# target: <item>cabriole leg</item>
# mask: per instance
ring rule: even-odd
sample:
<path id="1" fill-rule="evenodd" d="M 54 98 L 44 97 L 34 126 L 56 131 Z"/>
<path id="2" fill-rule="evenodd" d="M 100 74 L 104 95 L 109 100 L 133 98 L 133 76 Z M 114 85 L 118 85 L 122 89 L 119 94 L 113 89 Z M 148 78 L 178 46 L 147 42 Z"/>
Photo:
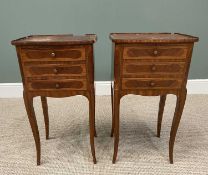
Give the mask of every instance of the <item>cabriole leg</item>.
<path id="1" fill-rule="evenodd" d="M 157 129 L 157 137 L 160 137 L 161 127 L 163 115 L 166 98 L 166 95 L 161 95 L 160 97 L 159 110 L 158 114 Z"/>
<path id="2" fill-rule="evenodd" d="M 183 111 L 185 103 L 187 92 L 186 88 L 185 90 L 181 91 L 177 96 L 177 100 L 176 105 L 174 116 L 172 123 L 171 132 L 170 132 L 169 149 L 169 159 L 171 164 L 173 164 L 173 151 L 175 139 L 178 128 L 180 121 Z"/>
<path id="3" fill-rule="evenodd" d="M 41 150 L 40 141 L 39 132 L 36 118 L 33 106 L 33 97 L 28 96 L 25 92 L 23 92 L 23 96 L 26 109 L 28 117 L 31 127 L 35 142 L 37 155 L 37 165 L 40 165 Z"/>

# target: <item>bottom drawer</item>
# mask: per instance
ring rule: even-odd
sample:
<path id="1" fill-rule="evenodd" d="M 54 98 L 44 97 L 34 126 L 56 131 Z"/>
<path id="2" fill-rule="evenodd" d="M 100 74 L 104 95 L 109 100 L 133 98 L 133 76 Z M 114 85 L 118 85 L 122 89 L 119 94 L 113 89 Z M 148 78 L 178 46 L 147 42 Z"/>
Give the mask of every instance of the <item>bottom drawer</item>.
<path id="1" fill-rule="evenodd" d="M 170 79 L 136 79 L 124 78 L 122 81 L 122 89 L 177 89 L 181 88 L 182 84 L 182 80 Z"/>
<path id="2" fill-rule="evenodd" d="M 51 80 L 38 80 L 30 82 L 27 83 L 28 89 L 32 91 L 35 90 L 85 90 L 87 89 L 86 80 L 82 79 L 84 80 L 63 80 L 59 81 Z"/>

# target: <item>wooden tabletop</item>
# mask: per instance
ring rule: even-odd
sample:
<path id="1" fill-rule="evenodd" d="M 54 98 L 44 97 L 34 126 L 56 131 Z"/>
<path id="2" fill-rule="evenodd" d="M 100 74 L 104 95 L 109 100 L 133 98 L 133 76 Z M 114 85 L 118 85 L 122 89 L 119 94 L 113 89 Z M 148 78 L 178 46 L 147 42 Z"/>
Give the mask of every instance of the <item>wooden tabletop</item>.
<path id="1" fill-rule="evenodd" d="M 66 45 L 83 44 L 90 44 L 96 42 L 97 38 L 95 34 L 76 35 L 70 34 L 66 34 L 68 35 L 33 35 L 17 39 L 18 40 L 14 40 L 10 43 L 13 45 Z"/>
<path id="2" fill-rule="evenodd" d="M 111 33 L 110 36 L 110 38 L 113 42 L 118 43 L 177 43 L 192 42 L 196 42 L 200 39 L 198 37 L 177 33 Z"/>

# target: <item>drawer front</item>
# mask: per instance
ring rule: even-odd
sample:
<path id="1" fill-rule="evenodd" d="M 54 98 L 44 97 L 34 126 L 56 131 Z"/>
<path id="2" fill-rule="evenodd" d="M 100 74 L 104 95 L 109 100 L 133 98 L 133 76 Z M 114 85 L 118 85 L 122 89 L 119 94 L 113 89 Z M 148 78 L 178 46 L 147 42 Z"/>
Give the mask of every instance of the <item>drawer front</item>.
<path id="1" fill-rule="evenodd" d="M 124 60 L 123 65 L 123 76 L 143 76 L 141 75 L 147 76 L 158 75 L 162 77 L 167 76 L 181 77 L 185 72 L 185 63 L 183 62 L 144 62 L 134 62 L 136 61 L 126 62 Z"/>
<path id="2" fill-rule="evenodd" d="M 85 64 L 75 65 L 77 64 L 71 65 L 66 65 L 56 64 L 58 65 L 44 64 L 46 65 L 42 64 L 44 65 L 37 65 L 25 66 L 24 69 L 26 78 L 27 77 L 35 77 L 52 76 L 86 76 L 86 68 Z"/>
<path id="3" fill-rule="evenodd" d="M 70 48 L 51 47 L 49 48 L 41 48 L 37 47 L 39 48 L 22 48 L 21 51 L 21 57 L 23 60 L 24 61 L 38 61 L 42 60 L 53 61 L 70 61 L 83 60 L 87 59 L 85 57 L 85 49 L 84 47 Z"/>
<path id="4" fill-rule="evenodd" d="M 136 79 L 124 78 L 122 81 L 122 89 L 177 89 L 181 88 L 182 84 L 182 80 L 172 79 Z"/>
<path id="5" fill-rule="evenodd" d="M 28 90 L 33 91 L 37 90 L 39 91 L 43 90 L 41 91 L 47 90 L 45 91 L 64 90 L 86 90 L 87 88 L 86 80 L 82 79 L 84 80 L 56 80 L 58 81 L 53 80 L 49 81 L 45 80 L 39 80 L 28 82 L 27 85 Z"/>
<path id="6" fill-rule="evenodd" d="M 189 47 L 184 45 L 185 46 L 167 46 L 163 45 L 165 46 L 130 46 L 124 47 L 123 55 L 123 59 L 153 59 L 158 58 L 163 59 L 167 58 L 170 59 L 185 59 L 187 56 Z"/>

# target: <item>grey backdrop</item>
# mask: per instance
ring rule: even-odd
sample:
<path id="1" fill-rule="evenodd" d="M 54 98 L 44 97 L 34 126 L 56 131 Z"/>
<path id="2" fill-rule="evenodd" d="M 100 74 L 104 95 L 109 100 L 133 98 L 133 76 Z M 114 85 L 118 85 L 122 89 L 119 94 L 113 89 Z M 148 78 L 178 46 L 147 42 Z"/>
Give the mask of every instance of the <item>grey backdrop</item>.
<path id="1" fill-rule="evenodd" d="M 109 33 L 114 32 L 180 32 L 194 35 L 200 37 L 200 42 L 196 44 L 194 51 L 189 78 L 194 79 L 208 78 L 208 55 L 208 0 L 0 0 L 0 83 L 17 82 L 21 81 L 18 64 L 14 47 L 9 44 L 11 40 L 27 35 L 36 34 L 54 34 L 73 33 L 77 34 L 90 33 L 94 33 L 98 35 L 98 41 L 95 46 L 95 66 L 96 80 L 110 80 L 111 56 L 111 43 L 109 39 Z"/>

